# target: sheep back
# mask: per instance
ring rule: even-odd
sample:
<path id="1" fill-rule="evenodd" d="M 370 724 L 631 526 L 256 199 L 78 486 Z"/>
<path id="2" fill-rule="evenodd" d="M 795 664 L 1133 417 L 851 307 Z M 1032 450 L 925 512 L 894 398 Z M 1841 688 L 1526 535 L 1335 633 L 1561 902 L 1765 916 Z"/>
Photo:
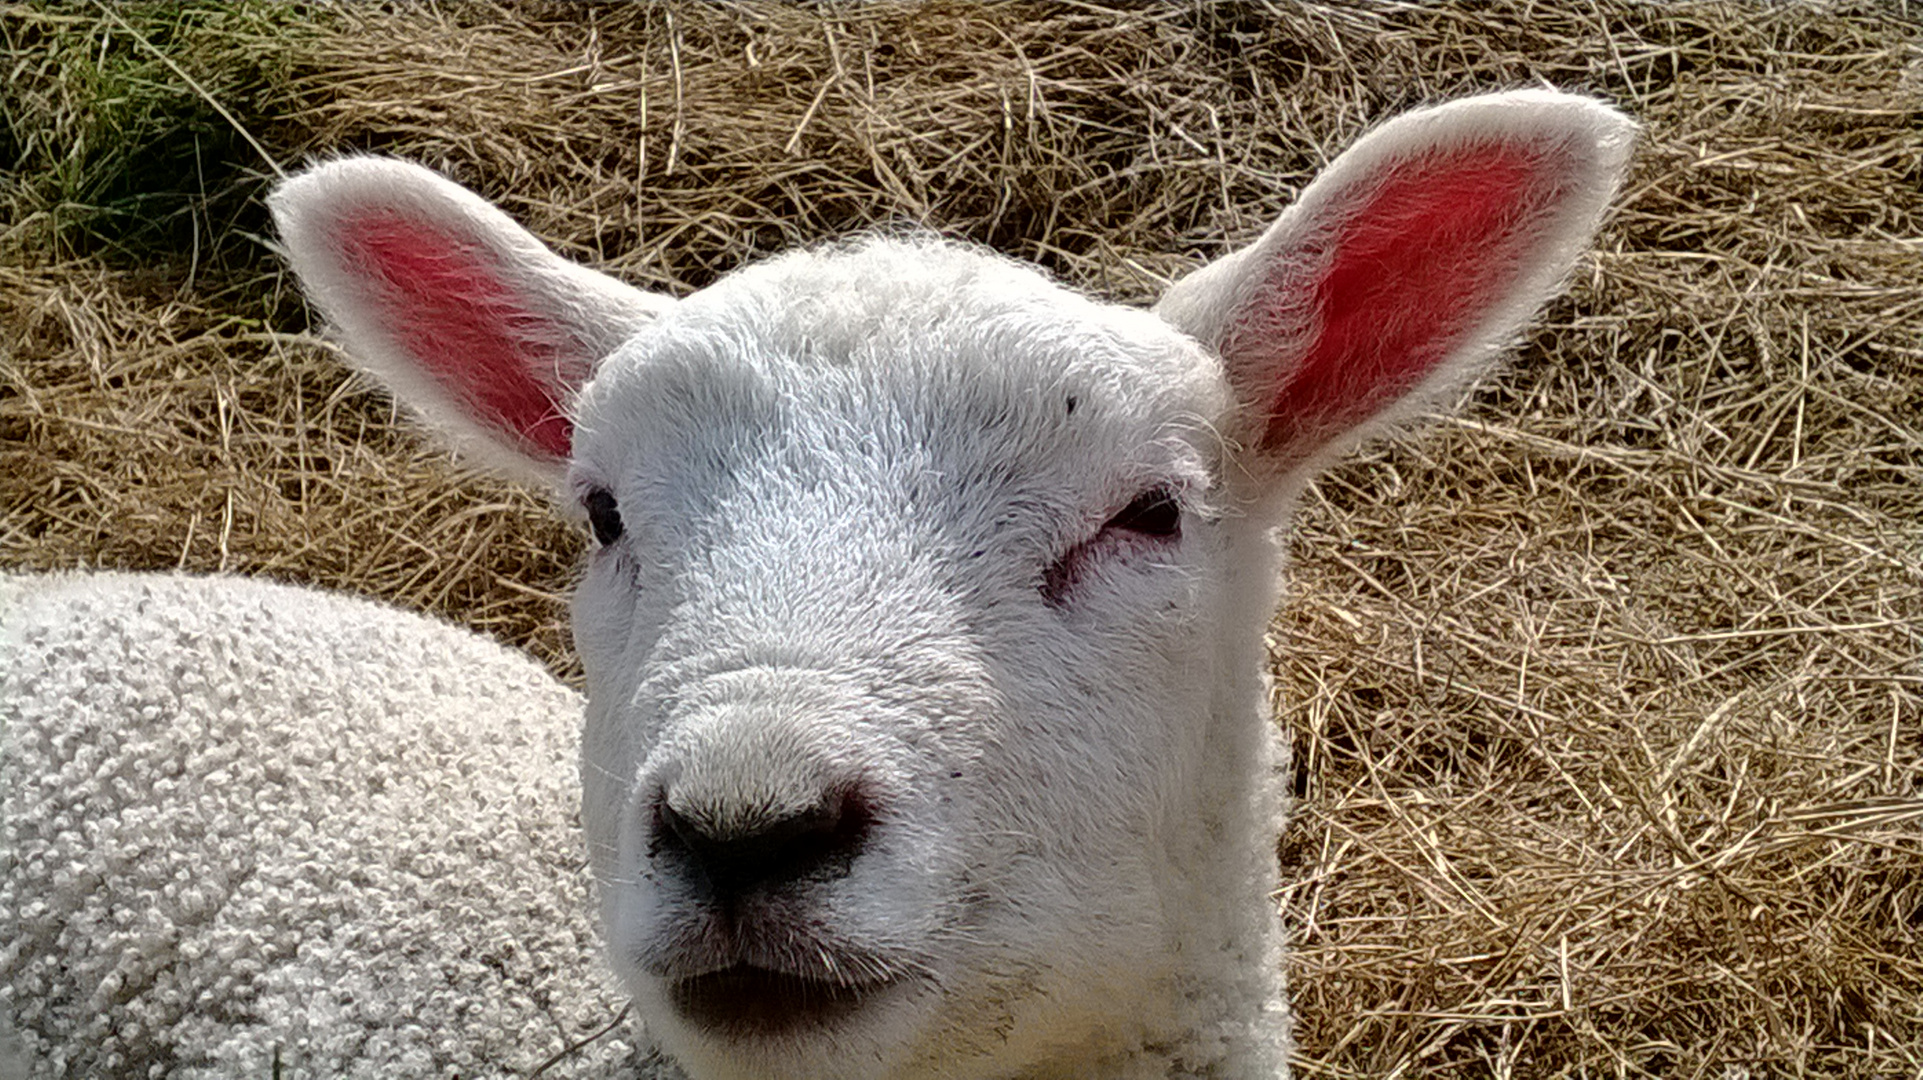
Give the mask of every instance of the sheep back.
<path id="1" fill-rule="evenodd" d="M 576 760 L 582 700 L 530 660 L 468 631 L 365 601 L 247 579 L 125 574 L 0 578 L 0 916 L 8 923 L 0 959 L 0 1042 L 8 1073 L 31 1076 L 392 1076 L 526 1074 L 563 1046 L 608 1024 L 623 1007 L 598 951 L 576 805 Z M 548 1071 L 549 1076 L 603 1075 L 631 1067 L 634 1050 L 615 1033 Z"/>

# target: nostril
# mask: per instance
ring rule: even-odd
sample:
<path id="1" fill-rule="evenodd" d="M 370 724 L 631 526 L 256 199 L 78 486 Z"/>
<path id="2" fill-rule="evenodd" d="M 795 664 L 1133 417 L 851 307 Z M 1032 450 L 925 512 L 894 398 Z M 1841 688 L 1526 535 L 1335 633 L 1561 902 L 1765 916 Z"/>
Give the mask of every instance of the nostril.
<path id="1" fill-rule="evenodd" d="M 657 853 L 666 841 L 686 851 L 696 851 L 711 842 L 709 835 L 694 822 L 673 808 L 664 798 L 657 806 Z"/>
<path id="2" fill-rule="evenodd" d="M 865 844 L 875 816 L 869 803 L 856 791 L 837 791 L 810 808 L 783 814 L 763 806 L 747 809 L 680 801 L 668 793 L 657 802 L 655 834 L 650 856 L 680 861 L 718 894 L 734 894 L 806 880 L 824 881 L 845 875 Z"/>

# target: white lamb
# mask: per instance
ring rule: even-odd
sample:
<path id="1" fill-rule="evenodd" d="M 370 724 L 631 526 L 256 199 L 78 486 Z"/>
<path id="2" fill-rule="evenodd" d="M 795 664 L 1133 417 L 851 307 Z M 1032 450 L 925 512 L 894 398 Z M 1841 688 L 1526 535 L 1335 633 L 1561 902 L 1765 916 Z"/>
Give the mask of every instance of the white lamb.
<path id="1" fill-rule="evenodd" d="M 236 578 L 100 574 L 0 579 L 0 1077 L 375 1077 L 523 1075 L 620 1014 L 622 994 L 603 972 L 573 815 L 580 699 L 527 658 L 454 626 L 358 600 Z M 557 1064 L 547 1076 L 607 1076 L 630 1062 L 631 1047 L 611 1038 Z"/>
<path id="2" fill-rule="evenodd" d="M 286 183 L 271 203 L 294 268 L 349 350 L 401 398 L 507 467 L 550 484 L 585 515 L 599 541 L 574 601 L 574 634 L 588 674 L 582 805 L 609 954 L 653 1040 L 691 1077 L 1274 1077 L 1285 1073 L 1288 1037 L 1274 889 L 1278 754 L 1265 705 L 1263 630 L 1277 597 L 1285 512 L 1317 467 L 1385 423 L 1473 379 L 1552 292 L 1587 245 L 1625 165 L 1633 125 L 1595 101 L 1539 91 L 1465 100 L 1391 121 L 1343 155 L 1259 241 L 1176 282 L 1150 312 L 1099 303 L 983 251 L 937 240 L 876 238 L 775 258 L 680 300 L 645 294 L 561 259 L 476 196 L 419 167 L 368 158 L 333 161 Z"/>

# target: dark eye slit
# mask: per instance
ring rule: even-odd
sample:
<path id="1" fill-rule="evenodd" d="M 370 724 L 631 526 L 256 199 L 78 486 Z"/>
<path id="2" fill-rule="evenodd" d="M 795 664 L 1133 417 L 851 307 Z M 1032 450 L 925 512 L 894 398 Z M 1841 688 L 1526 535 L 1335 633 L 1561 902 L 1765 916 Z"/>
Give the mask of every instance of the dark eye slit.
<path id="1" fill-rule="evenodd" d="M 616 500 L 612 493 L 604 489 L 596 488 L 589 491 L 583 499 L 583 505 L 586 510 L 595 539 L 603 547 L 613 544 L 622 535 L 624 528 Z"/>
<path id="2" fill-rule="evenodd" d="M 1154 538 L 1179 538 L 1181 523 L 1181 509 L 1172 491 L 1166 488 L 1154 488 L 1141 494 L 1104 524 L 1104 529 L 1119 529 Z"/>
<path id="3" fill-rule="evenodd" d="M 1039 592 L 1053 606 L 1061 606 L 1092 560 L 1101 557 L 1103 552 L 1114 552 L 1118 531 L 1153 540 L 1179 540 L 1181 533 L 1181 508 L 1173 492 L 1164 486 L 1145 491 L 1105 522 L 1098 534 L 1070 548 L 1045 571 Z"/>

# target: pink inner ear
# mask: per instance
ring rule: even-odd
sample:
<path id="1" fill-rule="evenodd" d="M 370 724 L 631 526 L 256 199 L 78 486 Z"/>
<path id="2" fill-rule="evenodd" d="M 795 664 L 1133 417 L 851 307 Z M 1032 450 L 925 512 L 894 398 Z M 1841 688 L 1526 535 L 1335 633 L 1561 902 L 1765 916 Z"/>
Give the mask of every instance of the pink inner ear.
<path id="1" fill-rule="evenodd" d="M 446 233 L 391 214 L 377 214 L 344 225 L 343 252 L 386 282 L 377 299 L 380 324 L 441 388 L 466 406 L 468 412 L 485 426 L 507 434 L 550 457 L 567 458 L 571 448 L 572 425 L 560 404 L 561 380 L 576 373 L 563 370 L 570 363 L 561 344 L 567 336 L 552 320 L 530 310 L 503 279 L 491 254 Z"/>
<path id="2" fill-rule="evenodd" d="M 1525 148 L 1492 145 L 1410 160 L 1378 180 L 1363 206 L 1345 215 L 1325 244 L 1334 253 L 1311 290 L 1318 331 L 1275 395 L 1264 445 L 1272 450 L 1302 438 L 1315 443 L 1360 423 L 1417 386 L 1452 354 L 1463 338 L 1513 286 L 1533 215 L 1542 207 L 1543 160 Z"/>

